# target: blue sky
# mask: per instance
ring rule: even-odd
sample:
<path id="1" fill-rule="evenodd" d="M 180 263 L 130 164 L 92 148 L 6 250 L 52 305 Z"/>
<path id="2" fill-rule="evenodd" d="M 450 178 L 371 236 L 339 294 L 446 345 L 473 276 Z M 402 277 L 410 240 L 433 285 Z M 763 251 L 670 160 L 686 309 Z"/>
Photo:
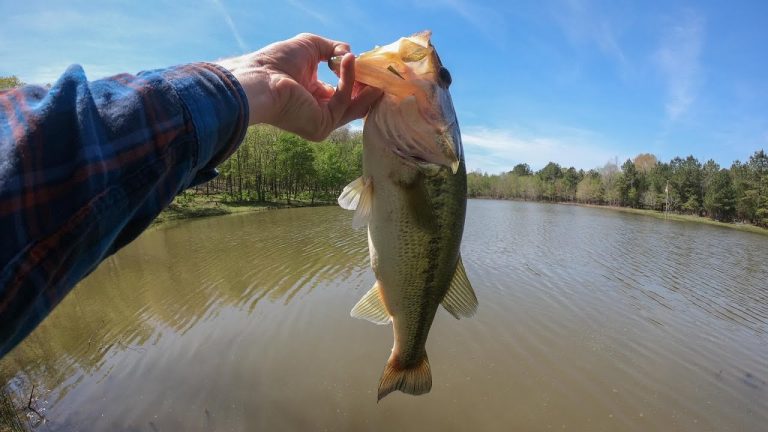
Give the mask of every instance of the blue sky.
<path id="1" fill-rule="evenodd" d="M 27 82 L 52 82 L 71 63 L 81 63 L 91 79 L 121 72 L 133 72 L 187 62 L 216 59 L 255 50 L 267 44 L 306 31 L 349 42 L 357 53 L 423 29 L 433 29 L 433 42 L 453 77 L 452 93 L 460 122 L 469 168 L 495 173 L 511 169 L 518 162 L 528 162 L 536 170 L 550 161 L 586 169 L 601 166 L 611 159 L 622 161 L 641 152 L 652 152 L 663 160 L 693 154 L 702 161 L 712 158 L 724 166 L 768 146 L 768 5 L 766 1 L 703 2 L 562 0 L 519 2 L 452 0 L 426 1 L 366 1 L 276 0 L 116 1 L 0 0 L 0 75 L 15 74 Z"/>

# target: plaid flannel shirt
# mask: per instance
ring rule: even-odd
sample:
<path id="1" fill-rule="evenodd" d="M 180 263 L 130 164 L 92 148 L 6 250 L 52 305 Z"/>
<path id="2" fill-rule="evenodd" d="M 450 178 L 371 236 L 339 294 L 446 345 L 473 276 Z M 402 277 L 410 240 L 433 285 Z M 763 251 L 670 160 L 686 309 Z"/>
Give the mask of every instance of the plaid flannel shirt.
<path id="1" fill-rule="evenodd" d="M 28 86 L 0 92 L 0 356 L 4 355 L 34 329 L 74 286 L 103 260 L 139 235 L 177 194 L 216 175 L 215 167 L 232 153 L 243 139 L 249 118 L 247 99 L 240 85 L 230 73 L 217 65 L 198 63 L 130 75 L 124 74 L 88 83 L 81 67 L 72 65 L 50 89 Z"/>

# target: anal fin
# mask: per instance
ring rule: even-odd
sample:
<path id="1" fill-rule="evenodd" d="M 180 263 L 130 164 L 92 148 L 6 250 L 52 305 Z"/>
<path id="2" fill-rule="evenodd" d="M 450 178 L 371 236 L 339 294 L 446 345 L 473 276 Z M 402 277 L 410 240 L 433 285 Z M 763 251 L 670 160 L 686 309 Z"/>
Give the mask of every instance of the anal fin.
<path id="1" fill-rule="evenodd" d="M 459 257 L 455 272 L 448 291 L 443 299 L 441 303 L 446 310 L 457 319 L 461 317 L 467 318 L 474 315 L 478 306 L 478 301 L 473 289 L 469 281 L 460 256 Z"/>
<path id="2" fill-rule="evenodd" d="M 391 322 L 391 318 L 383 302 L 378 281 L 374 285 L 361 299 L 353 308 L 350 315 L 355 318 L 365 319 L 376 324 L 383 325 L 389 324 Z"/>

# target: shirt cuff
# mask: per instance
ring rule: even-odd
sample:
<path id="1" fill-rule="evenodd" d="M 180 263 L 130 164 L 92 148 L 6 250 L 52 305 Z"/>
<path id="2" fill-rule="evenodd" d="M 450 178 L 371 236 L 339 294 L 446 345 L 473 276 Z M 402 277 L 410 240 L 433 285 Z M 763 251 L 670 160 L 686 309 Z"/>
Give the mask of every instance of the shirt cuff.
<path id="1" fill-rule="evenodd" d="M 172 86 L 183 103 L 186 112 L 190 117 L 194 126 L 198 146 L 193 165 L 192 175 L 187 182 L 187 188 L 197 185 L 212 179 L 217 175 L 216 166 L 226 160 L 238 147 L 244 138 L 248 127 L 249 109 L 247 97 L 241 85 L 231 73 L 221 66 L 209 63 L 193 63 L 163 70 L 162 75 Z"/>

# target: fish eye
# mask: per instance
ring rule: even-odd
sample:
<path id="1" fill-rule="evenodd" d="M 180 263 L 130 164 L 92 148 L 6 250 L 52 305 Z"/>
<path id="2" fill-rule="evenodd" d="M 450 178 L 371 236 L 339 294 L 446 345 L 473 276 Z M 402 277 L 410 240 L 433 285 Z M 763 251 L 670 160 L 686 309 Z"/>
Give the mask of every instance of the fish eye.
<path id="1" fill-rule="evenodd" d="M 452 79 L 450 73 L 446 68 L 441 66 L 438 74 L 440 82 L 446 86 L 447 88 L 452 83 Z"/>

